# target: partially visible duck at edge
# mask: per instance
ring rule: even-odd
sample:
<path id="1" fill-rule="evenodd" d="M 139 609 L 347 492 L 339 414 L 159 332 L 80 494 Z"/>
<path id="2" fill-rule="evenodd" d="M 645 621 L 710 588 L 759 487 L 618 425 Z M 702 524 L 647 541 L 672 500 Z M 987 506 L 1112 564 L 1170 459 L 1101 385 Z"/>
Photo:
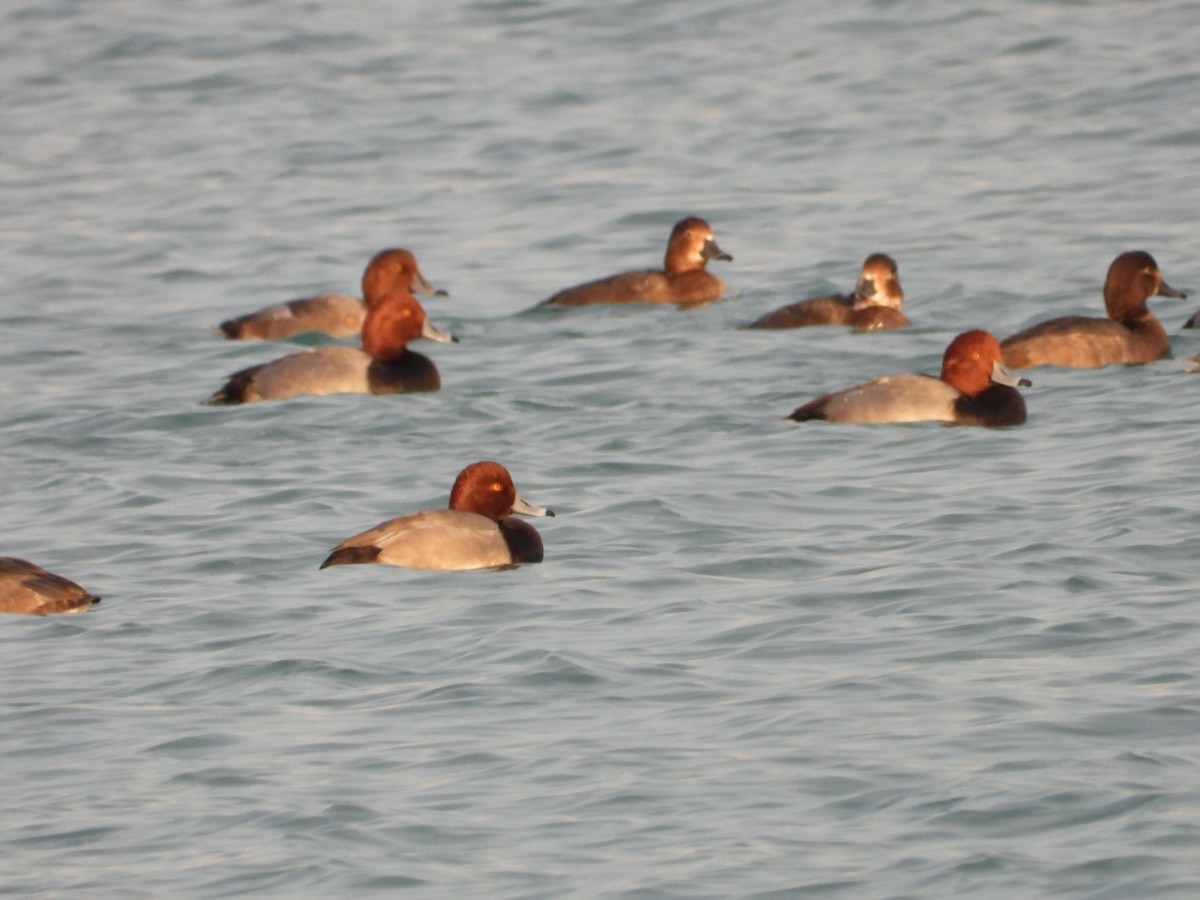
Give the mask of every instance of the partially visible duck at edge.
<path id="1" fill-rule="evenodd" d="M 1169 338 L 1158 320 L 1145 304 L 1152 295 L 1180 298 L 1187 296 L 1166 283 L 1153 257 L 1145 251 L 1132 251 L 1120 254 L 1110 265 L 1104 288 L 1104 298 L 1108 319 L 1070 315 L 1045 321 L 1004 339 L 1001 344 L 1005 365 L 1019 369 L 1042 365 L 1092 368 L 1115 364 L 1138 365 L 1155 361 L 1168 354 L 1170 347 Z"/>
<path id="2" fill-rule="evenodd" d="M 870 331 L 902 328 L 911 324 L 903 312 L 904 295 L 899 281 L 897 265 L 891 257 L 881 252 L 869 255 L 864 262 L 853 294 L 832 296 L 803 300 L 764 314 L 746 327 L 758 329 L 782 329 L 822 325 L 846 325 L 857 331 Z"/>
<path id="3" fill-rule="evenodd" d="M 1200 311 L 1197 311 L 1182 327 L 1185 329 L 1193 329 L 1200 328 Z"/>
<path id="4" fill-rule="evenodd" d="M 342 294 L 327 294 L 297 299 L 285 303 L 268 306 L 254 312 L 226 320 L 219 325 L 220 331 L 228 338 L 246 340 L 281 340 L 308 333 L 319 333 L 334 337 L 346 337 L 360 332 L 369 306 L 381 296 L 389 291 L 398 277 L 407 278 L 407 289 L 414 294 L 446 296 L 446 292 L 429 283 L 420 272 L 414 255 L 406 249 L 391 249 L 377 255 L 362 276 L 362 299 Z"/>
<path id="5" fill-rule="evenodd" d="M 848 423 L 896 423 L 935 420 L 957 425 L 1000 426 L 1018 425 L 1026 422 L 1026 404 L 1017 387 L 1031 385 L 1027 379 L 1019 379 L 1002 362 L 999 342 L 990 332 L 979 329 L 961 333 L 949 345 L 944 353 L 940 377 L 914 373 L 890 375 L 819 397 L 797 408 L 788 418 L 793 421 L 821 420 Z"/>
<path id="6" fill-rule="evenodd" d="M 323 347 L 291 354 L 270 362 L 243 369 L 230 376 L 226 384 L 205 402 L 212 404 L 238 404 L 273 399 L 286 399 L 300 394 L 321 395 L 349 392 L 383 394 L 440 390 L 441 383 L 438 371 L 430 359 L 406 348 L 408 343 L 421 337 L 443 342 L 456 342 L 457 338 L 440 331 L 429 322 L 421 306 L 408 290 L 412 274 L 406 266 L 394 271 L 394 280 L 389 290 L 379 289 L 362 325 L 362 349 L 344 346 Z"/>
<path id="7" fill-rule="evenodd" d="M 92 594 L 78 584 L 28 561 L 13 557 L 0 557 L 0 613 L 36 615 L 75 613 L 85 612 L 101 602 L 101 598 Z"/>
<path id="8" fill-rule="evenodd" d="M 662 270 L 640 270 L 624 272 L 562 290 L 539 304 L 554 306 L 575 306 L 618 303 L 674 303 L 686 306 L 703 304 L 717 299 L 725 290 L 725 283 L 705 269 L 709 260 L 733 261 L 717 244 L 712 229 L 705 220 L 697 217 L 687 217 L 676 223 L 669 238 Z"/>
<path id="9" fill-rule="evenodd" d="M 555 516 L 553 511 L 530 504 L 518 495 L 509 472 L 498 462 L 480 461 L 463 468 L 455 480 L 447 508 L 426 510 L 392 519 L 347 539 L 333 549 L 320 568 L 346 564 L 379 563 L 421 569 L 451 571 L 505 567 L 542 561 L 544 553 L 541 537 L 530 524 L 512 517 L 514 513 L 529 516 Z"/>

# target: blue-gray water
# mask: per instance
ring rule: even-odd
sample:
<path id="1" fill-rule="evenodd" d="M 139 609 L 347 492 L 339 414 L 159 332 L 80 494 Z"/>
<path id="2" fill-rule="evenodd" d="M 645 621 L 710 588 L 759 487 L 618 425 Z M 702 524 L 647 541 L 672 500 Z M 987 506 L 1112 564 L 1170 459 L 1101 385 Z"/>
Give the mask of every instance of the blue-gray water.
<path id="1" fill-rule="evenodd" d="M 1197 588 L 1197 376 L 1184 373 L 1200 334 L 1178 330 L 1198 301 L 1156 300 L 1176 356 L 1139 369 L 1032 370 L 1028 425 L 1006 430 L 788 424 L 780 418 L 814 394 L 890 371 L 934 370 L 951 335 L 981 325 L 1003 335 L 1050 315 L 1098 312 L 1104 270 L 1121 250 L 1149 249 L 1175 287 L 1197 289 L 1199 2 L 794 3 L 790 0 L 164 3 L 19 0 L 0 13 L 0 384 L 4 554 L 31 558 L 105 596 L 92 616 L 0 621 L 0 893 L 131 897 L 409 893 L 442 897 L 1193 896 L 1200 892 L 1200 636 Z M 424 347 L 444 376 L 438 395 L 306 398 L 239 408 L 200 407 L 228 373 L 296 346 L 221 341 L 211 329 L 222 317 L 318 290 L 353 291 L 371 253 L 407 245 L 450 296 L 425 306 L 462 344 Z M 377 565 L 316 571 L 332 544 L 384 518 L 443 502 L 457 470 L 481 457 L 505 462 L 525 497 L 560 514 L 538 521 L 546 563 L 500 573 L 428 574 Z M 526 311 L 560 286 L 659 260 L 671 224 L 684 213 L 706 216 L 735 262 L 714 264 L 731 295 L 710 307 Z M 915 328 L 886 334 L 739 331 L 735 326 L 792 299 L 850 286 L 870 251 L 896 256 Z"/>

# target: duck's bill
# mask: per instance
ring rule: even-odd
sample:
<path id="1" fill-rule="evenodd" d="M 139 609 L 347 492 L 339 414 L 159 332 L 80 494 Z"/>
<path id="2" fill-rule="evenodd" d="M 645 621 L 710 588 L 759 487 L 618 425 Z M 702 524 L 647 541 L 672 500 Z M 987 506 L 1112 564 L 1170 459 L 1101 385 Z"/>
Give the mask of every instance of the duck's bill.
<path id="1" fill-rule="evenodd" d="M 518 496 L 514 502 L 512 510 L 515 513 L 528 516 L 541 517 L 554 517 L 555 513 L 550 509 L 534 505 L 526 501 Z"/>
<path id="2" fill-rule="evenodd" d="M 426 280 L 418 271 L 413 274 L 409 288 L 412 293 L 416 294 L 438 296 L 448 296 L 448 292 L 435 286 Z"/>
<path id="3" fill-rule="evenodd" d="M 1156 295 L 1181 299 L 1186 299 L 1187 295 L 1186 292 L 1176 289 L 1172 287 L 1164 281 L 1161 281 Z"/>
<path id="4" fill-rule="evenodd" d="M 1015 387 L 1032 387 L 1032 381 L 1026 378 L 1019 376 L 997 359 L 993 365 L 993 369 L 991 375 L 991 380 L 995 383 Z"/>
<path id="5" fill-rule="evenodd" d="M 870 300 L 874 297 L 876 291 L 874 279 L 868 278 L 861 278 L 857 284 L 854 294 L 854 300 L 864 302 Z"/>
<path id="6" fill-rule="evenodd" d="M 713 260 L 732 261 L 733 257 L 721 249 L 714 240 L 710 239 L 705 242 L 702 251 L 702 256 L 707 260 Z"/>
<path id="7" fill-rule="evenodd" d="M 422 337 L 439 342 L 450 343 L 455 343 L 460 342 L 458 338 L 452 334 L 440 330 L 427 319 L 426 319 L 422 329 Z"/>

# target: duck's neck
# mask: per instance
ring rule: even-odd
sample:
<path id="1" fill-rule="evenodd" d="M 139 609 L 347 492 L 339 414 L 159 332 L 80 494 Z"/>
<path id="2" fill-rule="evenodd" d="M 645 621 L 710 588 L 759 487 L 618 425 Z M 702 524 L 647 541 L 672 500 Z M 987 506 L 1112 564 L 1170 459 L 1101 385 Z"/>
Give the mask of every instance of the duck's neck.
<path id="1" fill-rule="evenodd" d="M 363 350 L 374 359 L 381 362 L 387 362 L 401 358 L 407 351 L 407 343 L 416 336 L 413 332 L 416 318 L 406 304 L 384 300 L 371 307 L 364 321 L 361 334 Z M 419 325 L 415 327 L 419 335 Z"/>
<path id="2" fill-rule="evenodd" d="M 664 259 L 664 269 L 668 275 L 675 276 L 692 271 L 705 269 L 706 261 L 703 256 L 683 249 L 670 248 Z"/>
<path id="3" fill-rule="evenodd" d="M 1127 311 L 1124 315 L 1114 318 L 1132 331 L 1139 332 L 1161 332 L 1166 333 L 1156 316 L 1151 312 L 1147 306 L 1143 305 L 1134 310 Z"/>
<path id="4" fill-rule="evenodd" d="M 1160 321 L 1144 306 L 1138 315 L 1127 316 L 1121 323 L 1130 332 L 1133 339 L 1141 349 L 1134 352 L 1139 361 L 1157 359 L 1166 354 L 1170 346 L 1170 339 Z"/>

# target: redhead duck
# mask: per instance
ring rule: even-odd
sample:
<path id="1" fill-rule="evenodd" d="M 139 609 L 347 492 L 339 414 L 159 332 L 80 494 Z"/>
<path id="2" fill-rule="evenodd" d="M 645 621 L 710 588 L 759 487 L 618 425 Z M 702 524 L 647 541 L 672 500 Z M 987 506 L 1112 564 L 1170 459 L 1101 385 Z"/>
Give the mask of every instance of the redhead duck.
<path id="1" fill-rule="evenodd" d="M 1146 306 L 1148 298 L 1155 295 L 1182 298 L 1187 296 L 1166 284 L 1153 257 L 1143 250 L 1120 254 L 1110 266 L 1103 290 L 1108 319 L 1077 316 L 1066 316 L 1042 322 L 1007 338 L 1001 344 L 1005 364 L 1018 369 L 1044 365 L 1090 368 L 1114 364 L 1141 365 L 1161 358 L 1169 352 L 1169 339 L 1161 324 Z"/>
<path id="2" fill-rule="evenodd" d="M 222 322 L 219 327 L 226 338 L 247 340 L 280 340 L 307 333 L 321 333 L 334 337 L 344 337 L 359 333 L 369 305 L 380 296 L 389 291 L 398 278 L 408 278 L 408 291 L 417 294 L 445 296 L 446 292 L 433 286 L 422 276 L 412 253 L 404 249 L 390 249 L 377 254 L 368 266 L 362 278 L 362 299 L 340 294 L 327 294 L 293 300 L 283 304 L 277 304 Z"/>
<path id="3" fill-rule="evenodd" d="M 924 374 L 902 374 L 886 376 L 849 388 L 819 397 L 796 409 L 788 418 L 798 422 L 816 419 L 836 422 L 873 423 L 937 420 L 959 425 L 1001 426 L 1023 424 L 1026 420 L 1026 406 L 1017 386 L 1028 386 L 1031 382 L 1016 377 L 1001 361 L 1000 345 L 993 335 L 983 330 L 971 330 L 958 335 L 945 350 L 940 378 Z"/>
<path id="4" fill-rule="evenodd" d="M 347 539 L 333 549 L 320 568 L 343 564 L 376 563 L 443 571 L 502 567 L 543 561 L 543 544 L 538 533 L 530 524 L 511 517 L 513 513 L 532 516 L 554 516 L 553 511 L 527 503 L 517 493 L 509 473 L 500 463 L 481 461 L 469 465 L 459 473 L 451 491 L 448 508 L 427 510 L 389 520 Z"/>
<path id="5" fill-rule="evenodd" d="M 30 562 L 15 557 L 0 557 L 0 612 L 33 615 L 84 612 L 101 602 L 101 598 L 91 594 L 78 584 Z"/>
<path id="6" fill-rule="evenodd" d="M 226 384 L 205 402 L 212 404 L 237 404 L 269 399 L 284 399 L 302 394 L 319 395 L 348 392 L 382 394 L 439 390 L 440 376 L 432 361 L 420 354 L 407 349 L 407 343 L 422 337 L 443 342 L 456 342 L 457 338 L 439 331 L 427 319 L 423 309 L 408 290 L 409 277 L 399 277 L 389 293 L 376 294 L 362 326 L 362 349 L 343 346 L 323 347 L 291 354 L 271 362 L 247 368 L 231 375 Z"/>
<path id="7" fill-rule="evenodd" d="M 663 270 L 641 270 L 625 272 L 562 290 L 545 300 L 541 305 L 576 306 L 606 303 L 675 303 L 683 305 L 697 305 L 717 299 L 725 289 L 724 283 L 706 270 L 706 263 L 711 259 L 732 261 L 732 257 L 717 246 L 711 227 L 704 219 L 688 216 L 673 227 L 668 243 Z"/>
<path id="8" fill-rule="evenodd" d="M 832 296 L 805 300 L 768 312 L 751 323 L 748 328 L 779 329 L 821 325 L 847 325 L 857 331 L 872 331 L 906 327 L 911 324 L 902 311 L 904 296 L 898 277 L 898 269 L 894 260 L 886 254 L 877 253 L 869 256 L 864 262 L 853 294 Z"/>

